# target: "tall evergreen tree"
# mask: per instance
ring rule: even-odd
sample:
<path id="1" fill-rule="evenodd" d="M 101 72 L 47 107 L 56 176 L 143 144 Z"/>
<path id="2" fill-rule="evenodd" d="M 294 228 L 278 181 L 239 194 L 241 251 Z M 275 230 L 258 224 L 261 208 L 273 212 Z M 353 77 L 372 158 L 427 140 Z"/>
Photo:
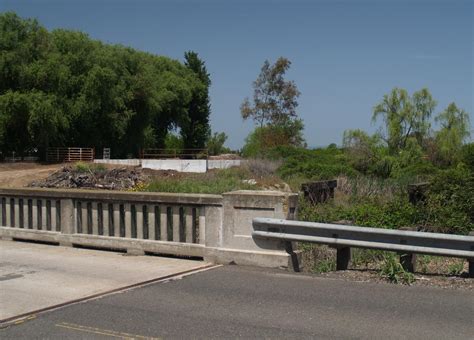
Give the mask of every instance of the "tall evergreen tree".
<path id="1" fill-rule="evenodd" d="M 201 86 L 196 88 L 192 96 L 189 106 L 188 113 L 181 125 L 181 134 L 184 144 L 184 148 L 188 149 L 199 148 L 204 148 L 211 132 L 209 120 L 211 109 L 210 110 L 209 88 L 211 84 L 210 76 L 206 69 L 205 62 L 201 60 L 196 52 L 190 51 L 185 52 L 185 66 L 193 71 L 202 84 Z"/>

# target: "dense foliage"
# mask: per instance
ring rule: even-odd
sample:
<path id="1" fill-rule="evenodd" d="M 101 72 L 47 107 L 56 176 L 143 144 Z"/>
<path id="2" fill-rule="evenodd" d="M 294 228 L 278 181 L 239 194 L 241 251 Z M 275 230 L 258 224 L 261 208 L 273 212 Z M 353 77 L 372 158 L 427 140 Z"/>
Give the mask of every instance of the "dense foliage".
<path id="1" fill-rule="evenodd" d="M 189 104 L 188 115 L 181 125 L 181 133 L 184 148 L 189 149 L 203 149 L 207 140 L 210 138 L 211 130 L 209 121 L 210 111 L 210 107 L 209 88 L 211 84 L 210 76 L 207 71 L 204 62 L 199 58 L 197 53 L 191 51 L 185 52 L 185 64 L 198 78 L 202 83 L 199 89 L 193 93 L 191 100 Z"/>
<path id="2" fill-rule="evenodd" d="M 335 199 L 325 204 L 311 206 L 302 202 L 299 217 L 304 220 L 324 222 L 347 221 L 355 225 L 390 228 L 413 227 L 421 230 L 465 234 L 474 229 L 474 143 L 466 143 L 470 134 L 469 114 L 452 103 L 435 117 L 439 127 L 437 131 L 433 130 L 431 117 L 436 108 L 436 102 L 426 88 L 409 95 L 406 90 L 395 88 L 375 106 L 373 116 L 374 122 L 382 117 L 382 124 L 377 132 L 371 135 L 361 130 L 349 130 L 344 133 L 342 149 L 332 145 L 328 147 L 310 150 L 296 147 L 274 147 L 266 150 L 258 143 L 261 139 L 250 136 L 244 149 L 247 154 L 284 160 L 277 172 L 295 190 L 299 190 L 302 182 L 338 178 L 338 188 Z M 426 180 L 430 184 L 423 204 L 414 205 L 409 202 L 408 185 Z"/>
<path id="3" fill-rule="evenodd" d="M 186 65 L 168 58 L 154 55 L 118 45 L 109 45 L 90 39 L 85 33 L 59 29 L 49 32 L 35 20 L 22 19 L 13 13 L 0 14 L 0 153 L 16 151 L 18 155 L 32 148 L 44 149 L 49 146 L 77 146 L 101 148 L 110 146 L 113 156 L 124 156 L 137 153 L 139 149 L 146 147 L 162 147 L 168 131 L 173 128 L 181 127 L 185 128 L 186 145 L 204 144 L 199 139 L 208 134 L 207 114 L 209 110 L 206 94 L 209 80 L 202 63 L 194 53 L 186 54 Z M 196 121 L 201 131 L 196 138 L 190 128 Z M 198 73 L 204 71 L 204 78 Z M 203 105 L 206 112 L 200 111 Z"/>

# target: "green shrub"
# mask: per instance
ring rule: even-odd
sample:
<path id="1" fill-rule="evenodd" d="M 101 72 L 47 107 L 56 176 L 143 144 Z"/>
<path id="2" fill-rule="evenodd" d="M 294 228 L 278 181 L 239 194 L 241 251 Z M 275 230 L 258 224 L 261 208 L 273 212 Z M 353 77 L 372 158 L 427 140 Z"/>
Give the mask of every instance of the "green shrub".
<path id="1" fill-rule="evenodd" d="M 388 280 L 389 282 L 399 284 L 397 283 L 410 284 L 416 280 L 413 274 L 404 270 L 404 269 L 394 254 L 387 254 L 384 259 L 382 266 L 379 272 L 380 276 Z"/>
<path id="2" fill-rule="evenodd" d="M 237 168 L 232 168 L 209 173 L 203 176 L 185 177 L 172 178 L 174 177 L 153 179 L 145 189 L 145 191 L 154 192 L 169 192 L 192 193 L 219 194 L 230 191 L 247 189 L 249 190 L 257 188 L 256 185 L 243 181 L 248 178 L 247 173 Z"/>
<path id="3" fill-rule="evenodd" d="M 460 165 L 457 168 L 441 171 L 435 176 L 432 179 L 428 195 L 428 201 L 425 209 L 434 231 L 452 233 L 466 234 L 474 229 L 474 172 L 469 171 L 465 166 Z"/>
<path id="4" fill-rule="evenodd" d="M 74 169 L 78 172 L 87 172 L 91 171 L 91 168 L 89 164 L 81 161 L 74 163 Z"/>
<path id="5" fill-rule="evenodd" d="M 463 272 L 464 268 L 464 262 L 462 261 L 458 261 L 460 262 L 453 263 L 449 265 L 448 270 L 448 274 L 451 275 L 459 275 Z"/>
<path id="6" fill-rule="evenodd" d="M 423 222 L 423 215 L 418 211 L 416 207 L 410 204 L 407 199 L 399 198 L 384 202 L 376 198 L 358 200 L 354 198 L 350 201 L 342 204 L 339 202 L 330 202 L 313 206 L 306 202 L 302 198 L 299 210 L 299 217 L 301 220 L 325 223 L 335 222 L 341 220 L 351 221 L 352 224 L 361 226 L 387 228 L 394 229 L 407 226 L 416 226 Z"/>
<path id="7" fill-rule="evenodd" d="M 470 171 L 474 171 L 474 143 L 468 143 L 470 144 L 465 144 L 462 149 L 462 162 L 468 167 Z"/>
<path id="8" fill-rule="evenodd" d="M 335 260 L 327 259 L 324 259 L 317 261 L 313 267 L 313 268 L 312 272 L 317 273 L 324 273 L 337 270 L 336 269 L 336 262 Z"/>
<path id="9" fill-rule="evenodd" d="M 280 168 L 278 172 L 283 179 L 295 177 L 295 176 L 304 177 L 311 180 L 322 180 L 333 179 L 341 175 L 353 176 L 357 175 L 357 171 L 349 165 L 347 157 L 342 150 L 332 147 L 309 150 L 301 148 L 286 148 L 280 147 L 269 151 L 269 156 L 276 159 L 279 155 L 284 159 L 284 163 Z"/>

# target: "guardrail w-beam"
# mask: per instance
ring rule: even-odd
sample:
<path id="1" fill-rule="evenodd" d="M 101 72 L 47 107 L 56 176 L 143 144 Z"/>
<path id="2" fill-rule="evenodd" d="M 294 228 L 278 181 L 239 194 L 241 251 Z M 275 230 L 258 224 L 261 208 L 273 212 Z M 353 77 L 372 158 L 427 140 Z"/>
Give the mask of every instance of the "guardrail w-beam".
<path id="1" fill-rule="evenodd" d="M 373 249 L 397 252 L 401 254 L 402 265 L 409 270 L 414 270 L 412 254 L 421 254 L 461 258 L 469 260 L 469 276 L 474 278 L 474 236 L 469 236 L 387 229 L 340 225 L 266 218 L 254 218 L 252 237 L 279 240 L 289 243 L 294 241 L 315 243 L 329 245 L 337 248 L 337 270 L 346 270 L 350 259 L 350 248 L 358 248 Z"/>

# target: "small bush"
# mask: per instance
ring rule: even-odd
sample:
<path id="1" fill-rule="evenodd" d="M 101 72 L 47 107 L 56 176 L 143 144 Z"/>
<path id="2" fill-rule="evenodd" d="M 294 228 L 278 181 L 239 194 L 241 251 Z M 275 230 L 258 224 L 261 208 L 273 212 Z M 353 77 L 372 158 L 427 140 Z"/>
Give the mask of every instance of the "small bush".
<path id="1" fill-rule="evenodd" d="M 107 170 L 106 166 L 103 164 L 98 164 L 92 163 L 92 164 L 79 161 L 74 164 L 74 170 L 81 173 L 86 172 L 102 172 Z"/>
<path id="2" fill-rule="evenodd" d="M 242 166 L 252 174 L 260 178 L 268 176 L 274 176 L 279 168 L 282 164 L 282 161 L 266 159 L 248 159 Z"/>
<path id="3" fill-rule="evenodd" d="M 459 275 L 463 272 L 464 268 L 464 262 L 462 261 L 458 261 L 460 262 L 453 263 L 449 265 L 448 270 L 449 275 Z"/>
<path id="4" fill-rule="evenodd" d="M 336 260 L 324 259 L 323 260 L 317 261 L 314 266 L 313 268 L 313 272 L 316 273 L 324 273 L 337 270 L 336 269 Z"/>
<path id="5" fill-rule="evenodd" d="M 175 178 L 171 177 L 167 178 L 158 178 L 151 181 L 144 191 L 155 192 L 170 192 L 193 193 L 219 194 L 230 191 L 249 189 L 250 190 L 258 187 L 254 184 L 243 181 L 248 178 L 248 173 L 238 168 L 232 168 L 209 173 L 201 176 L 185 177 L 178 176 Z"/>
<path id="6" fill-rule="evenodd" d="M 89 164 L 81 161 L 74 163 L 74 169 L 78 172 L 87 172 L 91 171 L 91 168 Z"/>
<path id="7" fill-rule="evenodd" d="M 416 280 L 413 274 L 406 271 L 404 269 L 398 260 L 395 255 L 391 254 L 390 255 L 386 255 L 382 266 L 380 270 L 380 276 L 388 280 L 389 282 L 399 284 L 397 283 L 410 284 Z"/>

